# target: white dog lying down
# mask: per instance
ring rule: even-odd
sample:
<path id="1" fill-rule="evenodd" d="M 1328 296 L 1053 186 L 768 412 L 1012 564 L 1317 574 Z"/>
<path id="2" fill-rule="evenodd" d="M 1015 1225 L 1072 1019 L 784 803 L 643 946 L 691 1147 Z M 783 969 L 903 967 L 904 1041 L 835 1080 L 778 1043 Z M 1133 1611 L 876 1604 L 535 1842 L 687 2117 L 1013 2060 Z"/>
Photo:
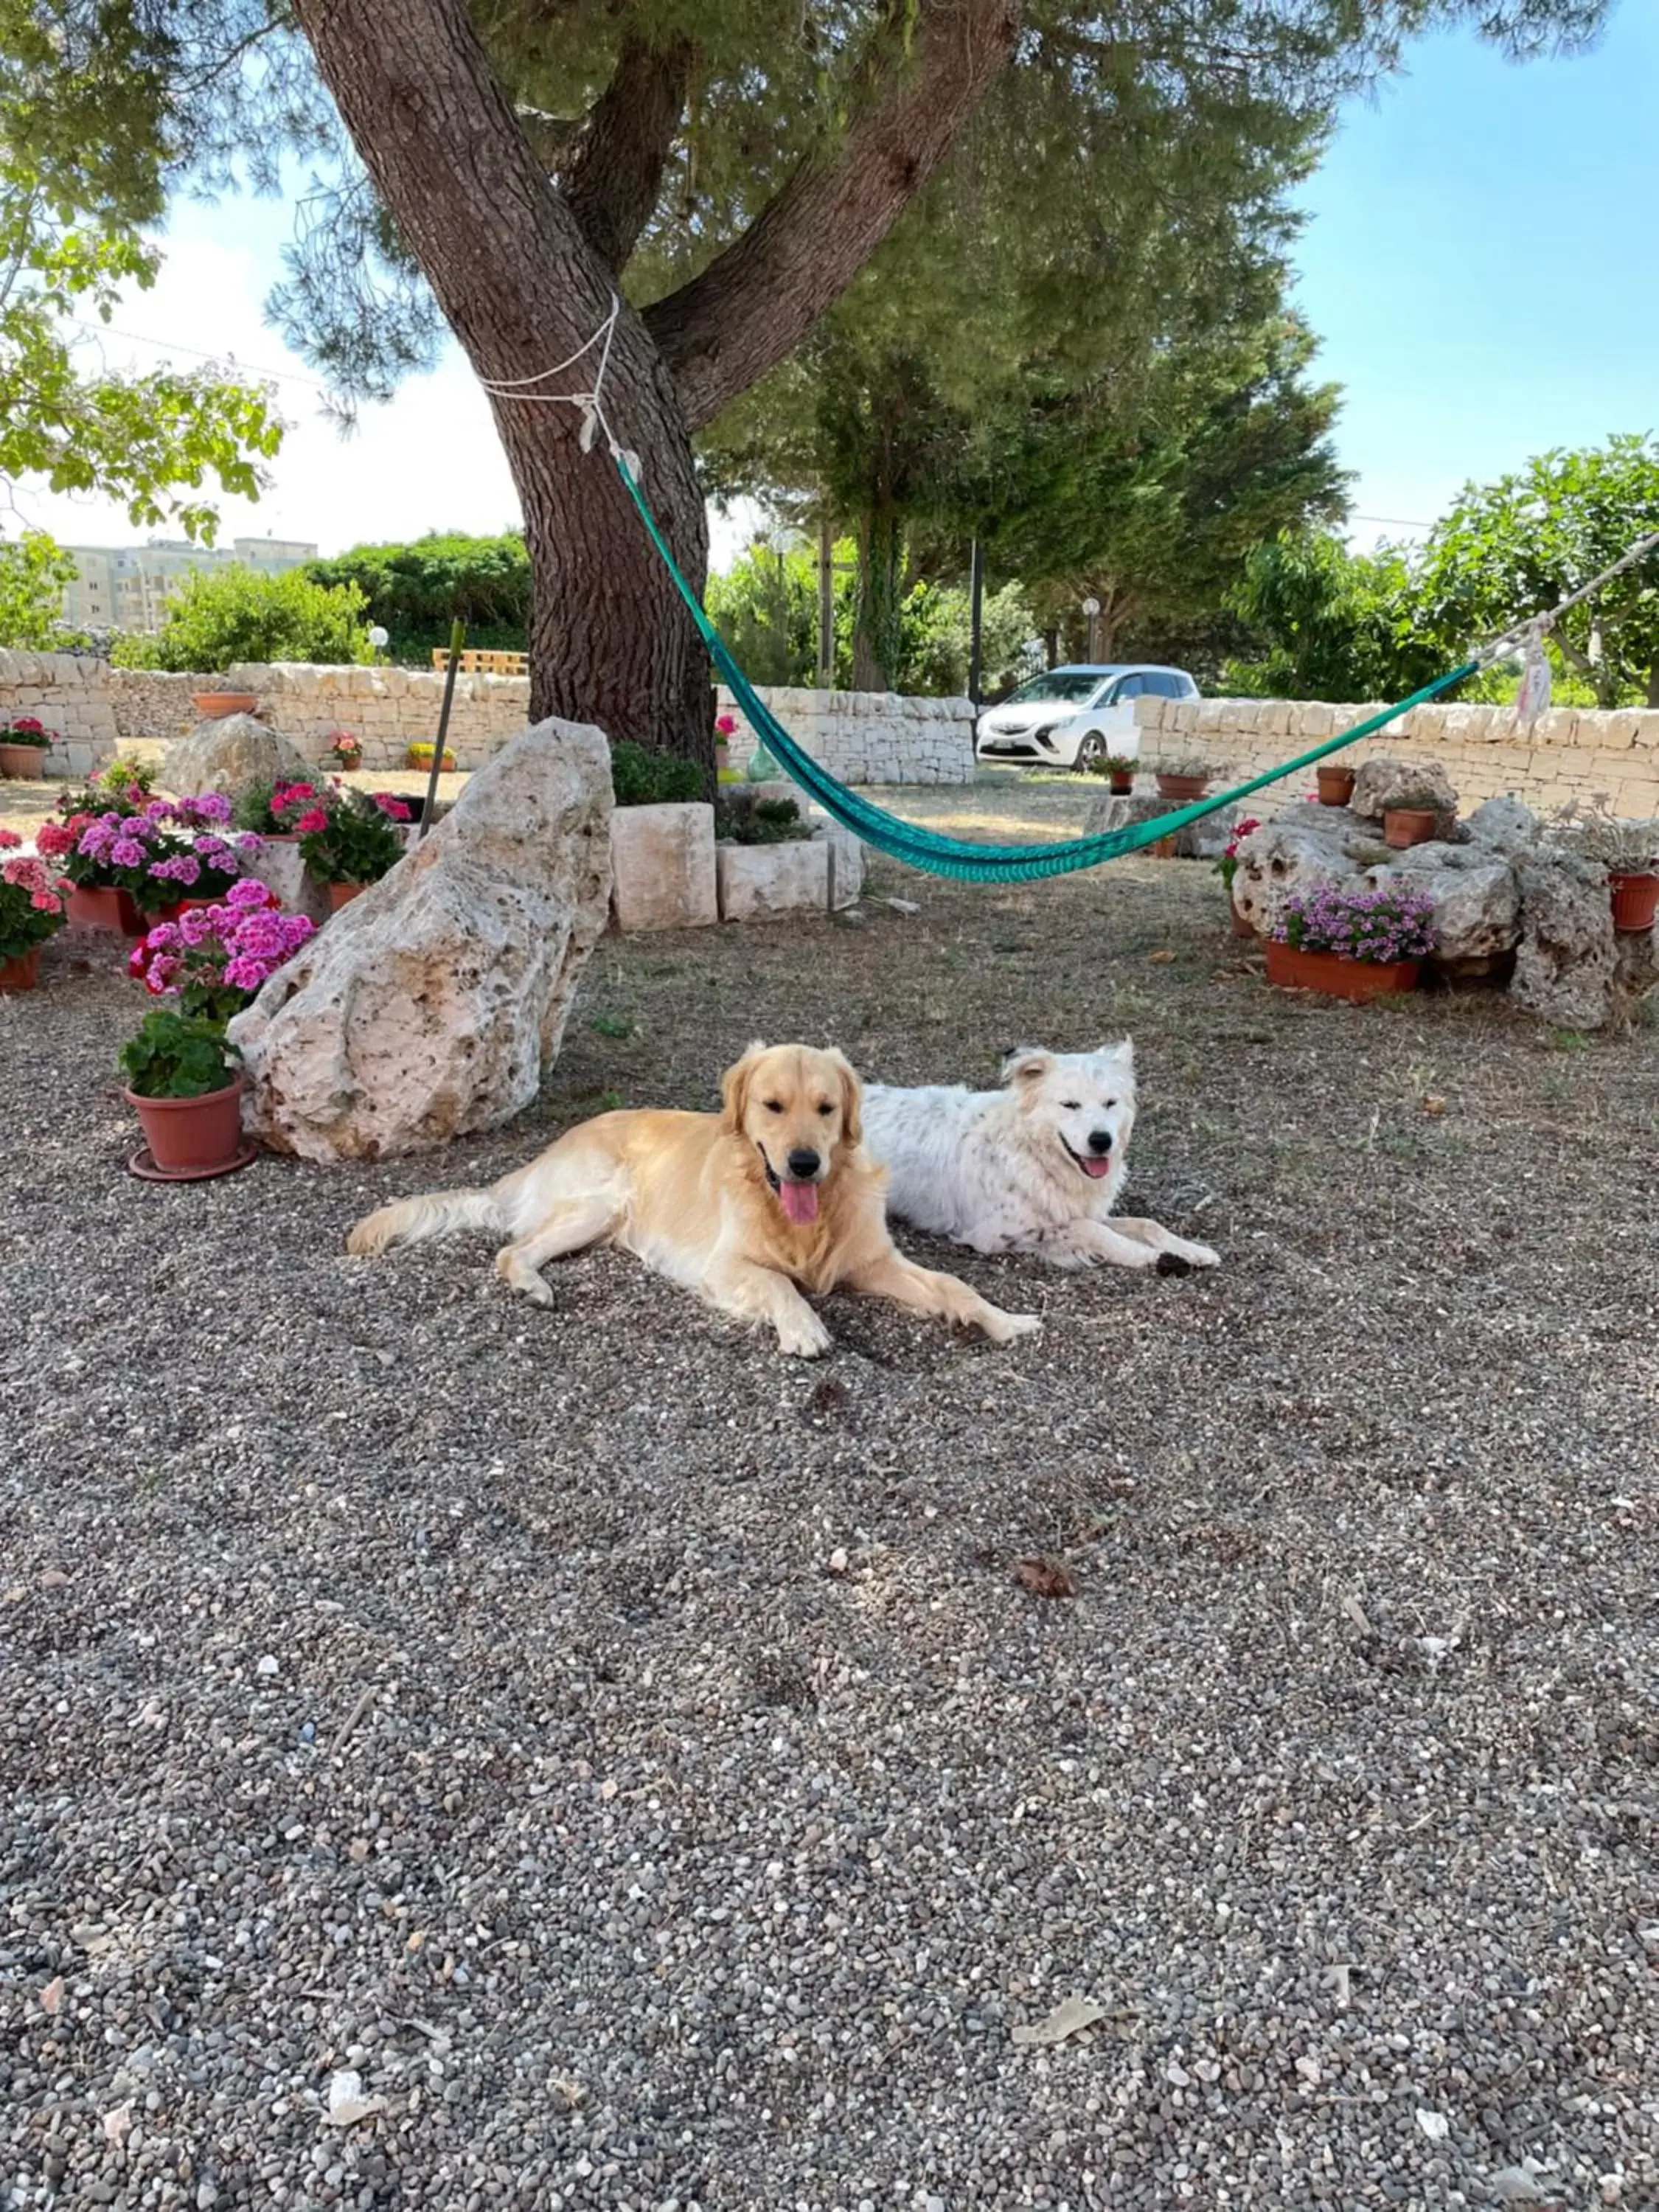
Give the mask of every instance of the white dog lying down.
<path id="1" fill-rule="evenodd" d="M 863 1129 L 866 1148 L 889 1172 L 889 1214 L 986 1253 L 1028 1252 L 1066 1268 L 1105 1261 L 1133 1268 L 1152 1268 L 1165 1254 L 1191 1267 L 1218 1265 L 1218 1255 L 1143 1218 L 1108 1218 L 1124 1178 L 1136 1102 L 1133 1045 L 1126 1041 L 1093 1053 L 1065 1054 L 1024 1048 L 1007 1057 L 1000 1091 L 973 1092 L 960 1085 L 903 1089 L 869 1085 L 864 1091 Z"/>

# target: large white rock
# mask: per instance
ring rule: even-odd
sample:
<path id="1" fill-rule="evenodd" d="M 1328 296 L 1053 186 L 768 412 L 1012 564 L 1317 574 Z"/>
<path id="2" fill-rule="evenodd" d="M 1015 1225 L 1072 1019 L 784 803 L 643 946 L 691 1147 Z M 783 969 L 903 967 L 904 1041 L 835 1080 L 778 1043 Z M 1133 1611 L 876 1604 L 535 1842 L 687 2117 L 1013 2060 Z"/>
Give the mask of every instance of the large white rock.
<path id="1" fill-rule="evenodd" d="M 557 1052 L 580 970 L 605 926 L 610 900 L 611 792 L 609 746 L 598 729 L 550 720 L 519 733 L 473 777 L 444 821 L 384 878 L 341 910 L 230 1026 L 251 1081 L 245 1123 L 273 1148 L 317 1161 L 378 1158 L 423 1149 L 504 1121 L 531 1103 Z"/>
<path id="2" fill-rule="evenodd" d="M 1261 935 L 1272 934 L 1286 897 L 1321 882 L 1358 881 L 1370 867 L 1384 865 L 1390 855 L 1376 830 L 1346 810 L 1301 803 L 1268 822 L 1241 842 L 1231 895 L 1239 911 Z"/>
<path id="3" fill-rule="evenodd" d="M 164 756 L 160 779 L 163 787 L 177 795 L 216 791 L 234 798 L 254 785 L 307 777 L 312 772 L 303 757 L 284 737 L 252 714 L 238 714 L 198 724 L 186 736 L 173 742 Z"/>
<path id="4" fill-rule="evenodd" d="M 1362 819 L 1380 823 L 1388 809 L 1403 803 L 1431 804 L 1437 816 L 1437 831 L 1443 837 L 1455 825 L 1458 797 L 1442 763 L 1434 760 L 1418 762 L 1379 755 L 1361 763 L 1347 811 Z"/>
<path id="5" fill-rule="evenodd" d="M 1520 929 L 1520 893 L 1512 864 L 1489 847 L 1430 842 L 1405 850 L 1388 866 L 1368 870 L 1370 881 L 1380 884 L 1393 879 L 1406 882 L 1433 899 L 1437 964 L 1444 969 L 1475 974 L 1515 949 Z"/>
<path id="6" fill-rule="evenodd" d="M 1567 1029 L 1589 1030 L 1603 1027 L 1613 1012 L 1619 955 L 1607 886 L 1601 870 L 1571 855 L 1540 852 L 1516 862 L 1522 902 L 1522 933 L 1510 994 L 1522 1007 L 1548 1022 Z"/>
<path id="7" fill-rule="evenodd" d="M 715 866 L 714 811 L 710 804 L 693 802 L 619 807 L 612 814 L 611 844 L 613 873 L 612 913 L 617 929 L 625 932 L 659 930 L 714 924 L 719 919 Z"/>
<path id="8" fill-rule="evenodd" d="M 723 921 L 769 920 L 805 912 L 826 913 L 829 906 L 830 848 L 824 841 L 805 840 L 751 847 L 726 842 L 717 845 L 717 872 L 720 915 Z"/>

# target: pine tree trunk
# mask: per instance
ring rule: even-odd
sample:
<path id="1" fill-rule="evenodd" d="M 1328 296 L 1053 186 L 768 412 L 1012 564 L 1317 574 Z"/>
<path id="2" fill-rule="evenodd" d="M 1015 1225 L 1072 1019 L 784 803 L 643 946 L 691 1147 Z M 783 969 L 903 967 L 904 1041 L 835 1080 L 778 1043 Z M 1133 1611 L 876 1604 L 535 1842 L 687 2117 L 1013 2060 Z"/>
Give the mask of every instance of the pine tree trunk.
<path id="1" fill-rule="evenodd" d="M 902 646 L 900 602 L 904 538 L 899 517 L 889 501 L 878 497 L 862 521 L 859 537 L 860 597 L 854 644 L 854 688 L 858 690 L 886 691 L 892 690 Z"/>
<path id="2" fill-rule="evenodd" d="M 625 38 L 615 81 L 589 115 L 581 155 L 558 191 L 536 155 L 489 60 L 465 0 L 293 0 L 293 10 L 374 186 L 484 386 L 519 388 L 491 401 L 522 504 L 534 586 L 530 639 L 532 712 L 597 721 L 612 738 L 626 737 L 693 757 L 713 781 L 713 690 L 702 645 L 603 447 L 580 454 L 576 411 L 544 400 L 590 385 L 596 354 L 526 397 L 526 384 L 582 344 L 604 322 L 632 246 L 657 200 L 692 58 L 685 39 Z M 623 303 L 608 361 L 605 405 L 619 442 L 642 457 L 642 489 L 691 587 L 701 596 L 707 570 L 707 523 L 692 465 L 690 436 L 794 346 L 848 283 L 925 181 L 1012 52 L 1019 27 L 1018 0 L 919 0 L 901 53 L 879 25 L 862 98 L 835 138 L 810 150 L 744 234 L 643 318 Z"/>
<path id="3" fill-rule="evenodd" d="M 689 756 L 714 775 L 714 698 L 708 653 L 601 441 L 585 457 L 575 442 L 576 417 L 558 409 L 497 404 L 497 421 L 521 504 L 533 582 L 530 635 L 531 714 L 594 722 L 613 740 L 623 738 Z M 692 587 L 702 596 L 708 557 L 706 514 L 694 471 L 690 440 L 672 408 L 659 409 L 653 421 L 637 398 L 625 419 L 614 423 L 619 440 L 641 453 L 641 489 Z"/>

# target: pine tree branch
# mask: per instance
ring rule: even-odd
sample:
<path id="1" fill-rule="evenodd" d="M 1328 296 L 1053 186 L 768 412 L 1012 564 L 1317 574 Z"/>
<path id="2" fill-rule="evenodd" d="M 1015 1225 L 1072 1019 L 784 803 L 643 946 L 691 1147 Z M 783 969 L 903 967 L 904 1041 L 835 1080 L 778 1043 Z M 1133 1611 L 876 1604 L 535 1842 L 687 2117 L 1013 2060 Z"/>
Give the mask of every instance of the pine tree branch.
<path id="1" fill-rule="evenodd" d="M 653 212 L 684 110 L 696 51 L 689 40 L 677 36 L 659 48 L 630 31 L 624 38 L 613 78 L 590 112 L 586 128 L 561 180 L 564 197 L 594 253 L 615 273 L 623 268 Z"/>
<path id="2" fill-rule="evenodd" d="M 907 52 L 890 22 L 879 32 L 865 74 L 868 91 L 842 131 L 805 157 L 750 227 L 696 277 L 647 310 L 646 324 L 675 376 L 681 403 L 694 430 L 707 424 L 733 398 L 794 349 L 820 314 L 841 295 L 951 146 L 960 128 L 1012 57 L 1020 26 L 1019 0 L 917 0 L 915 36 Z"/>

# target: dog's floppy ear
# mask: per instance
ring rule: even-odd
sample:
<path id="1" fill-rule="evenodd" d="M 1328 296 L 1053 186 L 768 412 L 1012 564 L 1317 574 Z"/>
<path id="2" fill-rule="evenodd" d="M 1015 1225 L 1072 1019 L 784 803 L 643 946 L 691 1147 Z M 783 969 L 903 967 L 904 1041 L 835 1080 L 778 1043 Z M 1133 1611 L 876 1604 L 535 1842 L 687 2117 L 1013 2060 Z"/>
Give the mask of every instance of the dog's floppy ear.
<path id="1" fill-rule="evenodd" d="M 721 1125 L 728 1132 L 741 1131 L 746 1109 L 748 1091 L 757 1061 L 768 1048 L 763 1042 L 755 1041 L 740 1059 L 726 1071 L 721 1079 L 722 1111 Z"/>
<path id="2" fill-rule="evenodd" d="M 1006 1054 L 1002 1069 L 1002 1080 L 1005 1085 L 1016 1085 L 1023 1088 L 1040 1083 L 1054 1066 L 1054 1054 L 1043 1048 L 1021 1046 Z"/>
<path id="3" fill-rule="evenodd" d="M 862 1142 L 861 1111 L 862 1101 L 862 1085 L 858 1074 L 843 1054 L 831 1048 L 827 1055 L 836 1071 L 840 1084 L 843 1140 L 850 1148 Z"/>

